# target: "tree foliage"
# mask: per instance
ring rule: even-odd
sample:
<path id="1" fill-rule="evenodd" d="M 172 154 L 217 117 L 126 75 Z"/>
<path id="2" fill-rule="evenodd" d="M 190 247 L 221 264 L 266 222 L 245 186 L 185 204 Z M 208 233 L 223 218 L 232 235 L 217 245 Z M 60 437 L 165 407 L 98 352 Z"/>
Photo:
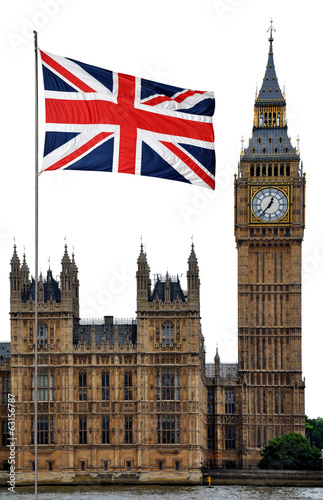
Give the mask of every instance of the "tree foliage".
<path id="1" fill-rule="evenodd" d="M 313 444 L 318 448 L 321 450 L 323 449 L 323 418 L 318 417 L 317 419 L 309 419 L 306 415 L 305 417 L 305 425 L 306 437 L 310 440 L 311 444 Z"/>
<path id="2" fill-rule="evenodd" d="M 294 433 L 290 433 L 290 434 L 270 440 L 268 444 L 264 449 L 262 453 L 262 458 L 259 464 L 260 468 L 293 470 L 301 470 L 305 469 L 316 470 L 321 468 L 321 453 L 319 449 L 311 445 L 310 441 L 300 434 Z"/>

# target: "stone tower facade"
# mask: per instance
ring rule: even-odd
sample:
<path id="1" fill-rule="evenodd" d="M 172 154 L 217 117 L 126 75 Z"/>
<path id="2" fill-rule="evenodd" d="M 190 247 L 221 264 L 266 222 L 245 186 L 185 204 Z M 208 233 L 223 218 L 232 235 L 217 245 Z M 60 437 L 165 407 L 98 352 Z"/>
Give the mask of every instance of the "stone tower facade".
<path id="1" fill-rule="evenodd" d="M 152 286 L 147 258 L 142 246 L 138 257 L 137 282 L 137 320 L 115 321 L 111 315 L 96 323 L 79 320 L 79 290 L 78 271 L 74 258 L 70 258 L 65 245 L 59 284 L 48 270 L 46 278 L 41 275 L 39 279 L 38 386 L 38 470 L 40 479 L 62 477 L 70 481 L 78 474 L 91 473 L 104 474 L 104 480 L 112 480 L 115 474 L 122 474 L 143 481 L 163 478 L 199 482 L 205 447 L 206 393 L 205 385 L 204 344 L 200 326 L 199 281 L 198 261 L 192 244 L 187 273 L 187 292 L 183 291 L 178 277 L 158 276 Z M 16 401 L 16 480 L 33 481 L 35 428 L 34 421 L 34 354 L 35 336 L 34 327 L 35 281 L 29 277 L 29 270 L 24 255 L 22 265 L 14 247 L 10 273 L 11 293 L 11 391 Z"/>
<path id="2" fill-rule="evenodd" d="M 294 431 L 304 433 L 304 382 L 302 378 L 301 345 L 301 256 L 305 214 L 305 179 L 298 151 L 292 146 L 287 132 L 286 101 L 278 83 L 273 56 L 273 27 L 270 31 L 268 61 L 263 82 L 255 101 L 253 131 L 248 147 L 242 151 L 238 174 L 235 183 L 235 235 L 238 252 L 238 367 L 242 393 L 240 402 L 241 422 L 240 446 L 243 450 L 242 461 L 258 457 L 261 449 L 271 438 Z"/>

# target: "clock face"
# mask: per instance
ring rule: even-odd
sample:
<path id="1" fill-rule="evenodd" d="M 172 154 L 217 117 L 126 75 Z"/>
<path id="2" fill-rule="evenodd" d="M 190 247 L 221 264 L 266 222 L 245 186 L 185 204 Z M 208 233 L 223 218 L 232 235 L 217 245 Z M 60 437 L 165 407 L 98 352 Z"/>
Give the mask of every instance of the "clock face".
<path id="1" fill-rule="evenodd" d="M 252 200 L 252 208 L 255 215 L 261 220 L 265 222 L 274 222 L 279 220 L 286 214 L 288 207 L 288 200 L 285 194 L 280 190 L 276 188 L 272 187 L 267 187 L 258 191 L 254 196 Z"/>

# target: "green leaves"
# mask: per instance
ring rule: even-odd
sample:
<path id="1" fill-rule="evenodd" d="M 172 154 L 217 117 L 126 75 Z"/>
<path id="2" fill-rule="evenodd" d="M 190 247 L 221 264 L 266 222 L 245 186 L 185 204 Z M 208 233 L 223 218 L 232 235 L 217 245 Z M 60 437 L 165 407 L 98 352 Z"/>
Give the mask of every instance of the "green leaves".
<path id="1" fill-rule="evenodd" d="M 259 465 L 262 468 L 292 470 L 294 469 L 299 470 L 305 469 L 310 470 L 316 470 L 321 468 L 321 454 L 319 449 L 314 446 L 312 446 L 308 439 L 300 434 L 295 433 L 291 433 L 281 437 L 277 437 L 269 441 L 268 445 L 264 449 L 262 453 L 262 458 Z"/>

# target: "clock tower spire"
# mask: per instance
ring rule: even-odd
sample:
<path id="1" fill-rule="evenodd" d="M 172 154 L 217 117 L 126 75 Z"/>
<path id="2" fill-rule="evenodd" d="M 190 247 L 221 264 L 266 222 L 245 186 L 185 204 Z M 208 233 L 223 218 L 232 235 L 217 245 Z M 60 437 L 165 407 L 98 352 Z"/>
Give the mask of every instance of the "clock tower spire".
<path id="1" fill-rule="evenodd" d="M 301 249 L 304 229 L 305 193 L 305 179 L 298 151 L 292 145 L 287 133 L 286 106 L 285 96 L 280 89 L 274 63 L 273 44 L 273 26 L 272 21 L 269 30 L 269 53 L 264 79 L 255 100 L 252 136 L 247 147 L 242 150 L 235 185 L 235 235 L 238 252 L 238 366 L 240 379 L 243 384 L 241 407 L 241 448 L 243 452 L 242 461 L 259 460 L 260 450 L 273 438 L 293 431 L 304 433 L 304 386 L 301 363 Z"/>

